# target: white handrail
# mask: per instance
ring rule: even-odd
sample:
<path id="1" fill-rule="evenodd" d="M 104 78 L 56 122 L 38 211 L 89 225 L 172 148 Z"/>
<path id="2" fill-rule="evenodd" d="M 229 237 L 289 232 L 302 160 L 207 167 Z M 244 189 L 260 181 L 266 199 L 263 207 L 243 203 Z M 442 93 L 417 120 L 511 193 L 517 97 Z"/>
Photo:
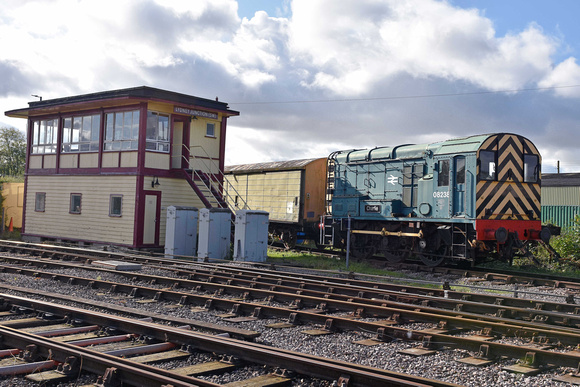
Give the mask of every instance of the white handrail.
<path id="1" fill-rule="evenodd" d="M 219 206 L 221 201 L 214 194 L 214 192 L 221 192 L 222 198 L 225 202 L 228 208 L 243 209 L 249 209 L 249 208 L 246 202 L 229 181 L 214 159 L 207 152 L 202 146 L 197 145 L 190 148 L 199 148 L 204 153 L 206 157 L 197 157 L 192 154 L 191 150 L 187 145 L 182 144 L 189 155 L 189 160 L 182 156 L 186 160 L 188 167 L 192 170 L 192 174 L 201 180 Z M 218 178 L 216 182 L 213 178 L 214 174 L 213 170 L 217 170 Z M 230 193 L 230 188 L 239 199 L 237 202 Z M 201 163 L 202 168 L 195 168 L 194 164 Z M 206 179 L 197 171 L 201 171 L 207 175 Z M 240 208 L 239 200 L 244 205 Z M 227 190 L 225 184 L 227 184 Z"/>

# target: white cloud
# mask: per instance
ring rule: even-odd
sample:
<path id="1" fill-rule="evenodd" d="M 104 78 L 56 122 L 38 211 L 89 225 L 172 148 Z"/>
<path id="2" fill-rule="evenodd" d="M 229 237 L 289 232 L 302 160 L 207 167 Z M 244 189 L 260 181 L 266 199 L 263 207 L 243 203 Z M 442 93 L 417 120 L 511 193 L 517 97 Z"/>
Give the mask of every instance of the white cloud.
<path id="1" fill-rule="evenodd" d="M 465 10 L 440 1 L 426 0 L 346 0 L 339 2 L 332 0 L 293 0 L 291 19 L 270 17 L 264 12 L 257 12 L 251 20 L 237 17 L 237 1 L 231 0 L 185 2 L 174 0 L 77 2 L 72 0 L 57 0 L 50 2 L 30 1 L 6 10 L 5 22 L 0 28 L 0 44 L 5 60 L 15 60 L 48 78 L 68 78 L 81 89 L 89 89 L 101 83 L 99 74 L 113 66 L 130 71 L 147 80 L 147 67 L 173 67 L 188 61 L 203 60 L 221 67 L 245 86 L 254 89 L 276 81 L 281 74 L 304 74 L 295 85 L 349 97 L 371 92 L 378 81 L 392 79 L 403 73 L 419 78 L 439 78 L 462 81 L 491 90 L 516 89 L 548 77 L 552 67 L 550 57 L 557 48 L 558 41 L 543 34 L 540 27 L 533 24 L 518 34 L 496 37 L 492 22 L 475 9 Z"/>
<path id="2" fill-rule="evenodd" d="M 222 67 L 232 76 L 238 79 L 247 87 L 256 88 L 266 83 L 275 81 L 276 77 L 275 72 L 288 62 L 284 59 L 284 64 L 279 56 L 283 55 L 282 49 L 286 40 L 285 28 L 287 23 L 287 19 L 278 19 L 269 17 L 265 12 L 257 12 L 251 20 L 244 18 L 236 31 L 228 41 L 218 41 L 214 39 L 199 39 L 195 38 L 182 42 L 180 47 L 185 53 L 196 56 Z"/>
<path id="3" fill-rule="evenodd" d="M 238 17 L 236 0 L 130 0 L 120 1 L 32 0 L 27 1 L 5 0 L 0 20 L 0 78 L 0 109 L 4 111 L 26 106 L 31 94 L 41 94 L 45 99 L 118 88 L 145 85 L 226 101 L 242 115 L 229 119 L 227 162 L 233 163 L 323 156 L 330 151 L 345 148 L 442 140 L 449 136 L 502 131 L 519 132 L 541 142 L 551 142 L 555 132 L 573 130 L 580 117 L 573 104 L 580 95 L 580 88 L 559 88 L 549 92 L 474 95 L 465 97 L 384 99 L 380 98 L 470 93 L 580 84 L 580 69 L 574 57 L 555 64 L 553 58 L 569 50 L 562 36 L 552 37 L 531 21 L 527 28 L 498 37 L 492 21 L 476 9 L 461 9 L 443 0 L 292 0 L 290 17 L 273 17 L 260 10 L 250 19 Z M 235 102 L 321 101 L 337 99 L 349 102 L 242 105 Z M 560 147 L 577 147 L 573 140 Z"/>
<path id="4" fill-rule="evenodd" d="M 298 56 L 315 64 L 315 77 L 308 84 L 315 87 L 327 88 L 341 95 L 360 95 L 370 91 L 377 79 L 395 77 L 401 73 L 407 73 L 415 77 L 424 78 L 436 77 L 464 81 L 492 90 L 514 89 L 538 80 L 550 70 L 551 59 L 558 42 L 543 35 L 541 29 L 533 24 L 519 34 L 497 38 L 491 22 L 476 10 L 465 10 L 454 7 L 447 3 L 428 0 L 391 1 L 364 1 L 352 0 L 342 1 L 339 6 L 334 0 L 320 0 L 313 6 L 309 0 L 294 0 L 293 5 L 291 47 Z"/>
<path id="5" fill-rule="evenodd" d="M 546 76 L 538 85 L 539 87 L 546 88 L 558 87 L 566 85 L 570 86 L 573 85 L 580 86 L 580 66 L 576 63 L 576 58 L 570 57 L 556 66 L 553 71 Z M 580 87 L 562 87 L 554 90 L 557 95 L 563 97 L 571 97 L 576 98 L 580 97 Z"/>
<path id="6" fill-rule="evenodd" d="M 325 157 L 335 150 L 348 148 L 348 144 L 332 141 L 321 143 L 314 143 L 308 138 L 298 138 L 291 133 L 286 132 L 250 129 L 237 127 L 233 125 L 228 125 L 227 142 L 228 151 L 226 157 L 226 165 L 230 165 L 252 163 L 257 163 L 267 161 L 279 161 L 297 159 L 316 158 Z"/>

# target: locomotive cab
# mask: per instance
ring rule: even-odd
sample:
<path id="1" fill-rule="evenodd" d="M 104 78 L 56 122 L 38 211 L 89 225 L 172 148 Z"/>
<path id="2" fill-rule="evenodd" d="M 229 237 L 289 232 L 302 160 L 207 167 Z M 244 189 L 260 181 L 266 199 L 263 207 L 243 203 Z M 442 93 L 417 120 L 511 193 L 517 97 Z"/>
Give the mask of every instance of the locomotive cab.
<path id="1" fill-rule="evenodd" d="M 539 152 L 532 142 L 523 137 L 511 134 L 499 134 L 490 137 L 483 143 L 478 151 L 477 175 L 478 179 L 476 193 L 477 210 L 475 223 L 476 233 L 476 239 L 484 244 L 487 249 L 495 248 L 499 256 L 510 259 L 513 255 L 513 249 L 521 246 L 521 241 L 537 240 L 541 239 L 547 243 L 550 235 L 547 229 L 542 232 L 540 196 L 541 192 L 541 158 Z"/>

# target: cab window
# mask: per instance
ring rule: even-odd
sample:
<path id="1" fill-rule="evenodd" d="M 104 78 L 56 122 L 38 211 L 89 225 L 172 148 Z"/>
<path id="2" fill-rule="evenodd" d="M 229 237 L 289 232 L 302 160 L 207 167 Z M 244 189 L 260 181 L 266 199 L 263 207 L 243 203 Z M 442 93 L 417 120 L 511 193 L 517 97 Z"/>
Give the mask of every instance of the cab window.
<path id="1" fill-rule="evenodd" d="M 539 164 L 539 159 L 537 155 L 524 155 L 524 182 L 534 183 L 538 181 Z"/>
<path id="2" fill-rule="evenodd" d="M 494 151 L 480 151 L 479 162 L 480 160 L 480 167 L 479 176 L 480 180 L 496 180 L 496 155 Z"/>
<path id="3" fill-rule="evenodd" d="M 456 164 L 455 162 L 456 167 L 455 176 L 456 176 L 455 180 L 455 184 L 465 184 L 466 166 L 466 161 L 464 157 L 457 157 L 456 160 Z"/>
<path id="4" fill-rule="evenodd" d="M 440 160 L 438 166 L 438 186 L 448 186 L 449 184 L 449 160 Z"/>

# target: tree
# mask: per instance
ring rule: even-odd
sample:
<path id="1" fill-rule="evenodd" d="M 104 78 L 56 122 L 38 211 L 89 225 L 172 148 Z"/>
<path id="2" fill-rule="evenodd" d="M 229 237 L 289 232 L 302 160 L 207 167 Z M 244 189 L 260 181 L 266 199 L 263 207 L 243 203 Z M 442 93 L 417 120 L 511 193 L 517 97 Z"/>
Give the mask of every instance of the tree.
<path id="1" fill-rule="evenodd" d="M 24 133 L 14 128 L 1 127 L 0 130 L 0 175 L 5 176 L 23 176 L 25 170 L 26 150 L 26 141 Z"/>

